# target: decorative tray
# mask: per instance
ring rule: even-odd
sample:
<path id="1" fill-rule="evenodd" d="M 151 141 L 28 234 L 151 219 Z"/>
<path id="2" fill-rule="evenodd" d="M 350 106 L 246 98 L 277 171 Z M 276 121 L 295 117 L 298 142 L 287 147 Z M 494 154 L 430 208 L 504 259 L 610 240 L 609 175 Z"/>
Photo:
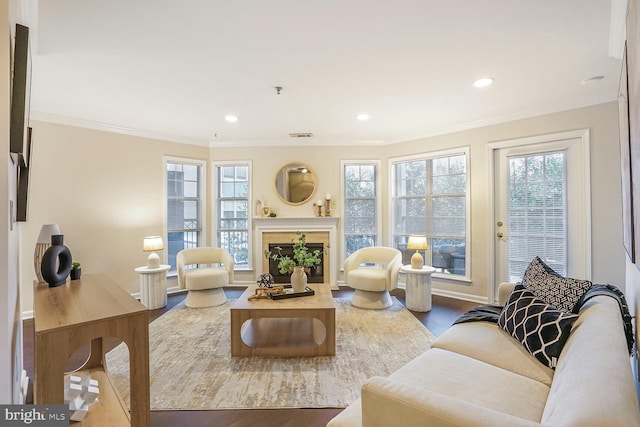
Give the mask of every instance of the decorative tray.
<path id="1" fill-rule="evenodd" d="M 284 293 L 274 294 L 269 294 L 270 298 L 274 300 L 279 299 L 293 298 L 295 297 L 310 296 L 315 294 L 314 290 L 307 286 L 304 292 L 295 293 L 291 287 L 284 287 Z"/>

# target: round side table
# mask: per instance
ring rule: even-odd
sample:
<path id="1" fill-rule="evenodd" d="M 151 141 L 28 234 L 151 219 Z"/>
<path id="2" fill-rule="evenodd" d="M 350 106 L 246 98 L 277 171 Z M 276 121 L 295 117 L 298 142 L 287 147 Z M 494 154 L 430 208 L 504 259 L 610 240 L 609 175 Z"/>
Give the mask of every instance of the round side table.
<path id="1" fill-rule="evenodd" d="M 167 304 L 166 277 L 166 272 L 170 269 L 170 265 L 161 265 L 157 268 L 149 268 L 146 266 L 135 268 L 135 270 L 140 276 L 140 302 L 148 308 L 153 309 L 165 307 Z"/>
<path id="2" fill-rule="evenodd" d="M 414 269 L 409 265 L 403 265 L 400 270 L 406 274 L 406 306 L 409 310 L 421 312 L 426 312 L 430 311 L 432 306 L 431 289 L 431 274 L 437 270 L 429 266 L 423 266 L 422 269 Z"/>

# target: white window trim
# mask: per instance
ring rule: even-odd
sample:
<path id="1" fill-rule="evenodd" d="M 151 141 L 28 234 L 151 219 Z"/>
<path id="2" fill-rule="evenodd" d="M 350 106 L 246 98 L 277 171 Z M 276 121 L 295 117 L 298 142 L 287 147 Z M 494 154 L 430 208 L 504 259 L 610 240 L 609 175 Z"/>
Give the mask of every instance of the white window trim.
<path id="1" fill-rule="evenodd" d="M 346 218 L 345 211 L 345 204 L 346 196 L 344 191 L 345 187 L 345 182 L 344 169 L 346 165 L 372 165 L 376 166 L 376 192 L 375 196 L 377 213 L 376 218 L 377 240 L 380 246 L 382 243 L 382 205 L 381 200 L 382 164 L 381 160 L 340 160 L 340 182 L 342 206 L 341 212 L 342 218 Z M 345 239 L 344 221 L 342 221 L 341 229 L 342 235 L 342 242 L 339 257 L 340 260 L 344 260 L 346 252 Z M 342 261 L 341 263 L 340 271 L 343 271 Z"/>
<path id="2" fill-rule="evenodd" d="M 406 156 L 390 158 L 388 161 L 388 169 L 389 209 L 390 213 L 388 221 L 388 241 L 391 246 L 393 244 L 394 226 L 395 221 L 393 205 L 393 201 L 396 196 L 394 183 L 395 179 L 395 165 L 409 161 L 431 159 L 441 157 L 448 157 L 456 155 L 464 154 L 466 161 L 466 179 L 465 196 L 466 217 L 465 243 L 466 247 L 465 266 L 465 276 L 449 274 L 433 273 L 431 276 L 436 278 L 467 283 L 471 282 L 472 257 L 471 252 L 471 193 L 470 182 L 471 178 L 470 159 L 470 146 L 464 146 L 450 149 L 426 152 Z"/>
<path id="3" fill-rule="evenodd" d="M 229 160 L 225 161 L 211 161 L 212 170 L 211 177 L 211 221 L 212 226 L 211 237 L 211 241 L 214 246 L 219 246 L 216 230 L 217 218 L 217 184 L 216 180 L 217 176 L 215 172 L 218 167 L 233 165 L 248 165 L 248 181 L 249 185 L 247 199 L 248 197 L 248 210 L 247 214 L 248 218 L 248 266 L 236 266 L 234 271 L 253 271 L 255 263 L 253 255 L 253 247 L 254 243 L 253 234 L 253 208 L 254 204 L 253 199 L 252 164 L 252 160 Z"/>
<path id="4" fill-rule="evenodd" d="M 201 186 L 200 191 L 202 202 L 200 205 L 201 212 L 200 212 L 202 231 L 203 244 L 207 246 L 207 240 L 208 236 L 206 216 L 207 212 L 206 206 L 207 192 L 207 161 L 198 159 L 177 157 L 173 156 L 163 156 L 162 162 L 163 180 L 163 240 L 168 236 L 168 228 L 167 215 L 168 217 L 167 202 L 168 198 L 167 185 L 168 176 L 166 167 L 168 162 L 197 165 L 201 167 L 202 174 L 200 184 Z M 168 264 L 168 250 L 162 250 L 163 264 Z M 173 277 L 178 273 L 172 272 L 166 276 Z M 168 242 L 165 242 L 167 246 L 168 248 Z"/>

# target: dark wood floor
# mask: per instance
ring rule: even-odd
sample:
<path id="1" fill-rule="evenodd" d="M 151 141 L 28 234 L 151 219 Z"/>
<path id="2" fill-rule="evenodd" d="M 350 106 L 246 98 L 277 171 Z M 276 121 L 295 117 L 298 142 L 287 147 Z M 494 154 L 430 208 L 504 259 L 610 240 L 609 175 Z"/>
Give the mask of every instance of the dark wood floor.
<path id="1" fill-rule="evenodd" d="M 152 411 L 151 416 L 152 427 L 172 427 L 181 425 L 192 427 L 290 427 L 324 427 L 329 420 L 339 413 L 342 409 L 271 409 L 260 410 L 253 409 L 247 410 L 185 411 Z M 442 334 L 458 317 L 477 304 L 433 295 L 433 306 L 431 311 L 426 313 L 412 312 L 426 327 L 436 335 Z M 33 319 L 24 320 L 24 366 L 30 379 L 33 379 Z M 183 300 L 186 294 L 169 295 L 168 304 L 165 308 L 150 311 L 150 322 L 155 319 Z M 75 370 L 86 358 L 89 349 L 85 348 L 78 349 L 70 359 L 66 371 Z M 348 288 L 333 292 L 335 298 L 350 298 L 354 292 Z M 229 298 L 237 298 L 242 292 L 243 288 L 226 288 L 225 292 Z M 404 304 L 405 298 L 404 290 L 398 289 L 391 293 Z"/>

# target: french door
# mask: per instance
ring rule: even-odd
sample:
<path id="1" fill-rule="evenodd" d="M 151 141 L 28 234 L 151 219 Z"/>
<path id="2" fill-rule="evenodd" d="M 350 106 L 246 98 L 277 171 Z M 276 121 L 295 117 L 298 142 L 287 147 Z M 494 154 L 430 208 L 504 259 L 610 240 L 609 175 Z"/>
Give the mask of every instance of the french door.
<path id="1" fill-rule="evenodd" d="M 492 228 L 493 232 L 494 270 L 494 292 L 500 282 L 519 282 L 529 262 L 537 256 L 560 274 L 566 276 L 587 279 L 591 277 L 590 198 L 589 143 L 587 130 L 489 144 L 492 155 L 494 204 Z"/>

